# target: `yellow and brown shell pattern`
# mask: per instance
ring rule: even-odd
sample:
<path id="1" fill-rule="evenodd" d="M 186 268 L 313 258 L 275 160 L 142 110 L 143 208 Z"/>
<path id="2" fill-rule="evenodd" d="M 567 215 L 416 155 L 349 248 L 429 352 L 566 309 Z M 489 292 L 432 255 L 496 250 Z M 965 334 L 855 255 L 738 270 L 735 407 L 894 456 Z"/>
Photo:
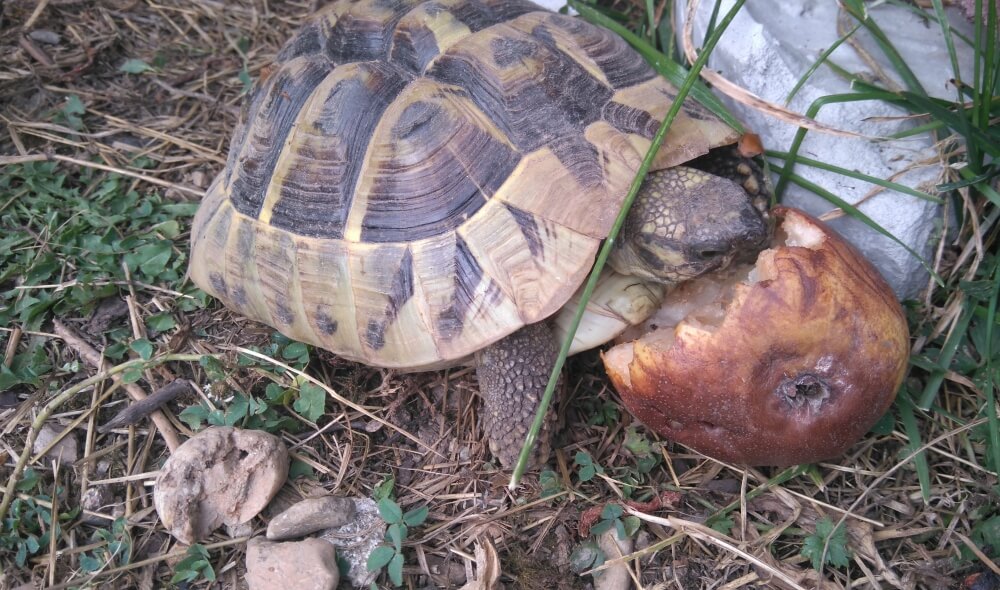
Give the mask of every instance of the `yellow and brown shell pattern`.
<path id="1" fill-rule="evenodd" d="M 191 277 L 200 287 L 248 317 L 271 325 L 290 337 L 372 365 L 415 370 L 452 365 L 524 325 L 542 320 L 560 309 L 587 275 L 649 143 L 676 92 L 616 35 L 573 18 L 548 12 L 525 0 L 341 0 L 316 15 L 282 48 L 270 73 L 255 85 L 231 145 L 227 167 L 208 190 L 192 230 Z M 735 140 L 733 132 L 698 105 L 690 105 L 675 122 L 655 165 L 667 168 Z"/>

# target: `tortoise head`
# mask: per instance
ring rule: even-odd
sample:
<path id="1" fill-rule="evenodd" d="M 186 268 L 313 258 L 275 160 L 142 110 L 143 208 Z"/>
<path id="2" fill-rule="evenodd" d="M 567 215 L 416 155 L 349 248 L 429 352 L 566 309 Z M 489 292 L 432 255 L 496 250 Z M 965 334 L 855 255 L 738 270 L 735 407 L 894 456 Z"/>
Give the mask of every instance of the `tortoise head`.
<path id="1" fill-rule="evenodd" d="M 668 284 L 678 283 L 724 267 L 738 256 L 755 254 L 766 245 L 768 234 L 767 224 L 745 191 L 733 181 L 691 168 L 681 166 L 650 173 L 645 180 L 628 215 L 622 233 L 609 261 L 616 272 Z"/>

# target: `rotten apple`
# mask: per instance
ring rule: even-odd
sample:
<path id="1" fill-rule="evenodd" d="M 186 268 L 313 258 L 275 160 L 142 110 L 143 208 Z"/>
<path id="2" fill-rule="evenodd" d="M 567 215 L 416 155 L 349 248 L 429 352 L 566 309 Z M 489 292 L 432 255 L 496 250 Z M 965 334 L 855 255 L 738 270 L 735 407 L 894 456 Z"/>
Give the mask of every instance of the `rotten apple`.
<path id="1" fill-rule="evenodd" d="M 604 364 L 625 405 L 636 417 L 663 436 L 718 459 L 741 464 L 787 466 L 837 457 L 862 437 L 888 409 L 903 378 L 908 358 L 908 329 L 902 309 L 889 286 L 870 263 L 836 233 L 803 212 L 787 208 L 774 209 L 777 226 L 770 248 L 762 252 L 754 265 L 741 265 L 682 286 L 672 293 L 657 314 L 604 354 Z"/>

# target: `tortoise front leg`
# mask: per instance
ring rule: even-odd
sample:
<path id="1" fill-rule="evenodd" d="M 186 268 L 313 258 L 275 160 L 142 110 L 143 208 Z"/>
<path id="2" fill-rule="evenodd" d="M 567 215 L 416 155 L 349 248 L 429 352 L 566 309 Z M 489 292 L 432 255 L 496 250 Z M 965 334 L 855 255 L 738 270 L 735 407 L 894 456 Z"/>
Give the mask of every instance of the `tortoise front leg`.
<path id="1" fill-rule="evenodd" d="M 508 470 L 516 464 L 523 443 L 533 421 L 558 353 L 559 347 L 554 334 L 545 321 L 524 327 L 481 351 L 477 356 L 477 372 L 481 396 L 484 400 L 482 412 L 485 432 L 488 438 L 491 451 Z M 545 463 L 551 450 L 555 410 L 550 408 L 532 455 L 530 466 Z M 561 377 L 557 392 L 562 385 Z"/>

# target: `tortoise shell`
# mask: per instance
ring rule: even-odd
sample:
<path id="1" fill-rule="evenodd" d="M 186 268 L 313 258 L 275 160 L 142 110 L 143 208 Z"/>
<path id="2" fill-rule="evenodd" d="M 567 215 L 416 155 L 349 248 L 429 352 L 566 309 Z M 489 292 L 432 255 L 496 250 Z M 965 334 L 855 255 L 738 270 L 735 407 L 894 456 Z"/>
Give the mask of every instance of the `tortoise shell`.
<path id="1" fill-rule="evenodd" d="M 284 47 L 250 95 L 231 145 L 227 166 L 210 188 L 194 220 L 190 275 L 197 285 L 244 315 L 271 325 L 288 336 L 368 364 L 414 370 L 452 365 L 526 324 L 542 320 L 561 308 L 585 279 L 645 153 L 677 92 L 618 36 L 577 19 L 549 12 L 525 0 L 340 0 L 311 18 Z M 677 165 L 737 139 L 734 132 L 698 104 L 685 104 L 654 163 L 654 170 Z"/>

